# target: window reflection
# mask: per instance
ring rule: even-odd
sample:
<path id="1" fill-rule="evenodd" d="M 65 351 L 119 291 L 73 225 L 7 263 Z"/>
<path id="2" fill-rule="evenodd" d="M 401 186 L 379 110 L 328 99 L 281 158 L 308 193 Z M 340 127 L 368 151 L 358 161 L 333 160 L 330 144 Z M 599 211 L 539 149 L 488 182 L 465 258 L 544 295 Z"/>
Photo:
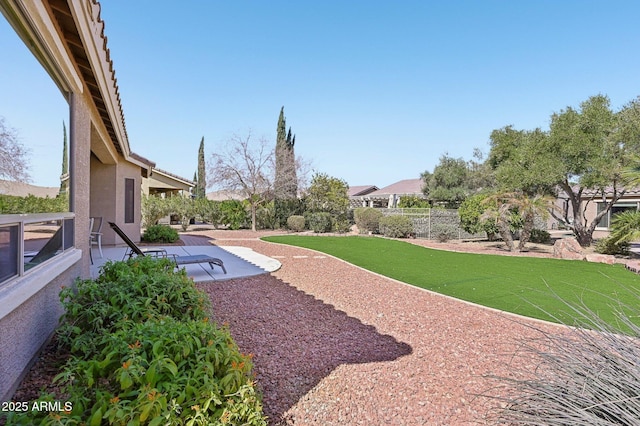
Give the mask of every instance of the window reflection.
<path id="1" fill-rule="evenodd" d="M 19 274 L 18 270 L 19 236 L 19 225 L 17 224 L 0 226 L 0 282 L 4 281 Z"/>
<path id="2" fill-rule="evenodd" d="M 55 220 L 55 221 L 31 223 L 25 224 L 24 235 L 24 270 L 26 271 L 62 252 L 63 248 L 64 235 L 63 233 L 62 220 Z"/>

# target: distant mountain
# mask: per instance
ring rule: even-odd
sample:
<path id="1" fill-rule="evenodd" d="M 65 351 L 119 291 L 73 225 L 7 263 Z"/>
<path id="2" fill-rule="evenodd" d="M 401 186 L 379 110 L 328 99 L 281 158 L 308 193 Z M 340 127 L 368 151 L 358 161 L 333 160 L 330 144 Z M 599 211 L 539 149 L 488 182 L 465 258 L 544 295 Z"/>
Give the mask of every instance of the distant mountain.
<path id="1" fill-rule="evenodd" d="M 32 185 L 20 182 L 0 180 L 0 194 L 18 196 L 26 196 L 30 194 L 37 197 L 43 197 L 55 198 L 59 192 L 59 187 L 45 187 Z"/>

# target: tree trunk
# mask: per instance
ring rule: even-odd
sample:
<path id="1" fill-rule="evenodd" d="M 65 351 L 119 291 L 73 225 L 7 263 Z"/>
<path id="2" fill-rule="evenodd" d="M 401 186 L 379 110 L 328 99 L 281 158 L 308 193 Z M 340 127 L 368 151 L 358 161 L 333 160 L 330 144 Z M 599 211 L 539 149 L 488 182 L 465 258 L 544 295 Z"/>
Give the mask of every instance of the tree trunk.
<path id="1" fill-rule="evenodd" d="M 593 229 L 590 227 L 586 227 L 582 224 L 574 221 L 574 226 L 573 230 L 576 238 L 581 247 L 585 248 L 590 246 L 592 241 L 592 237 Z"/>
<path id="2" fill-rule="evenodd" d="M 514 245 L 512 236 L 511 231 L 509 227 L 509 223 L 504 220 L 503 218 L 499 218 L 497 222 L 498 231 L 502 239 L 507 247 L 508 251 L 514 251 Z"/>
<path id="3" fill-rule="evenodd" d="M 525 213 L 524 218 L 523 227 L 520 233 L 519 243 L 518 246 L 517 251 L 522 251 L 525 247 L 526 243 L 529 241 L 534 225 L 534 213 Z"/>
<path id="4" fill-rule="evenodd" d="M 251 204 L 251 221 L 252 231 L 256 232 L 256 211 L 257 209 L 255 204 Z"/>

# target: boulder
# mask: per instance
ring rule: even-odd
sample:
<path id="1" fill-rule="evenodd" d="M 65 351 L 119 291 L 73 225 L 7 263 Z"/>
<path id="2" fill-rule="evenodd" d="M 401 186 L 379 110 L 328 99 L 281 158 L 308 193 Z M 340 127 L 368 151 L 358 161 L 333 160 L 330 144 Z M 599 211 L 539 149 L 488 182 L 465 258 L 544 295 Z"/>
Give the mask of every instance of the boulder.
<path id="1" fill-rule="evenodd" d="M 586 260 L 589 262 L 603 263 L 607 264 L 612 265 L 615 263 L 615 256 L 595 253 L 591 253 L 586 255 Z"/>
<path id="2" fill-rule="evenodd" d="M 572 237 L 573 238 L 563 238 L 556 241 L 553 248 L 553 257 L 561 259 L 576 260 L 584 260 L 585 258 L 584 252 L 576 239 Z"/>

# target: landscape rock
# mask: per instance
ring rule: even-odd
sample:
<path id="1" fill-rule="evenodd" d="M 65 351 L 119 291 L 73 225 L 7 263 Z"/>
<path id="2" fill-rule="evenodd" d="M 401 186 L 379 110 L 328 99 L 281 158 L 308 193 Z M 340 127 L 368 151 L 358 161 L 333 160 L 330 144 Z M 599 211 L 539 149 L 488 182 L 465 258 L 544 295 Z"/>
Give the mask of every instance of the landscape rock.
<path id="1" fill-rule="evenodd" d="M 581 247 L 578 242 L 575 238 L 563 238 L 556 241 L 553 247 L 553 257 L 555 258 L 571 260 L 585 260 L 585 255 Z"/>
<path id="2" fill-rule="evenodd" d="M 593 254 L 587 254 L 585 259 L 589 262 L 603 263 L 607 264 L 612 265 L 615 263 L 615 256 L 611 255 L 600 254 L 596 253 L 591 253 Z"/>

